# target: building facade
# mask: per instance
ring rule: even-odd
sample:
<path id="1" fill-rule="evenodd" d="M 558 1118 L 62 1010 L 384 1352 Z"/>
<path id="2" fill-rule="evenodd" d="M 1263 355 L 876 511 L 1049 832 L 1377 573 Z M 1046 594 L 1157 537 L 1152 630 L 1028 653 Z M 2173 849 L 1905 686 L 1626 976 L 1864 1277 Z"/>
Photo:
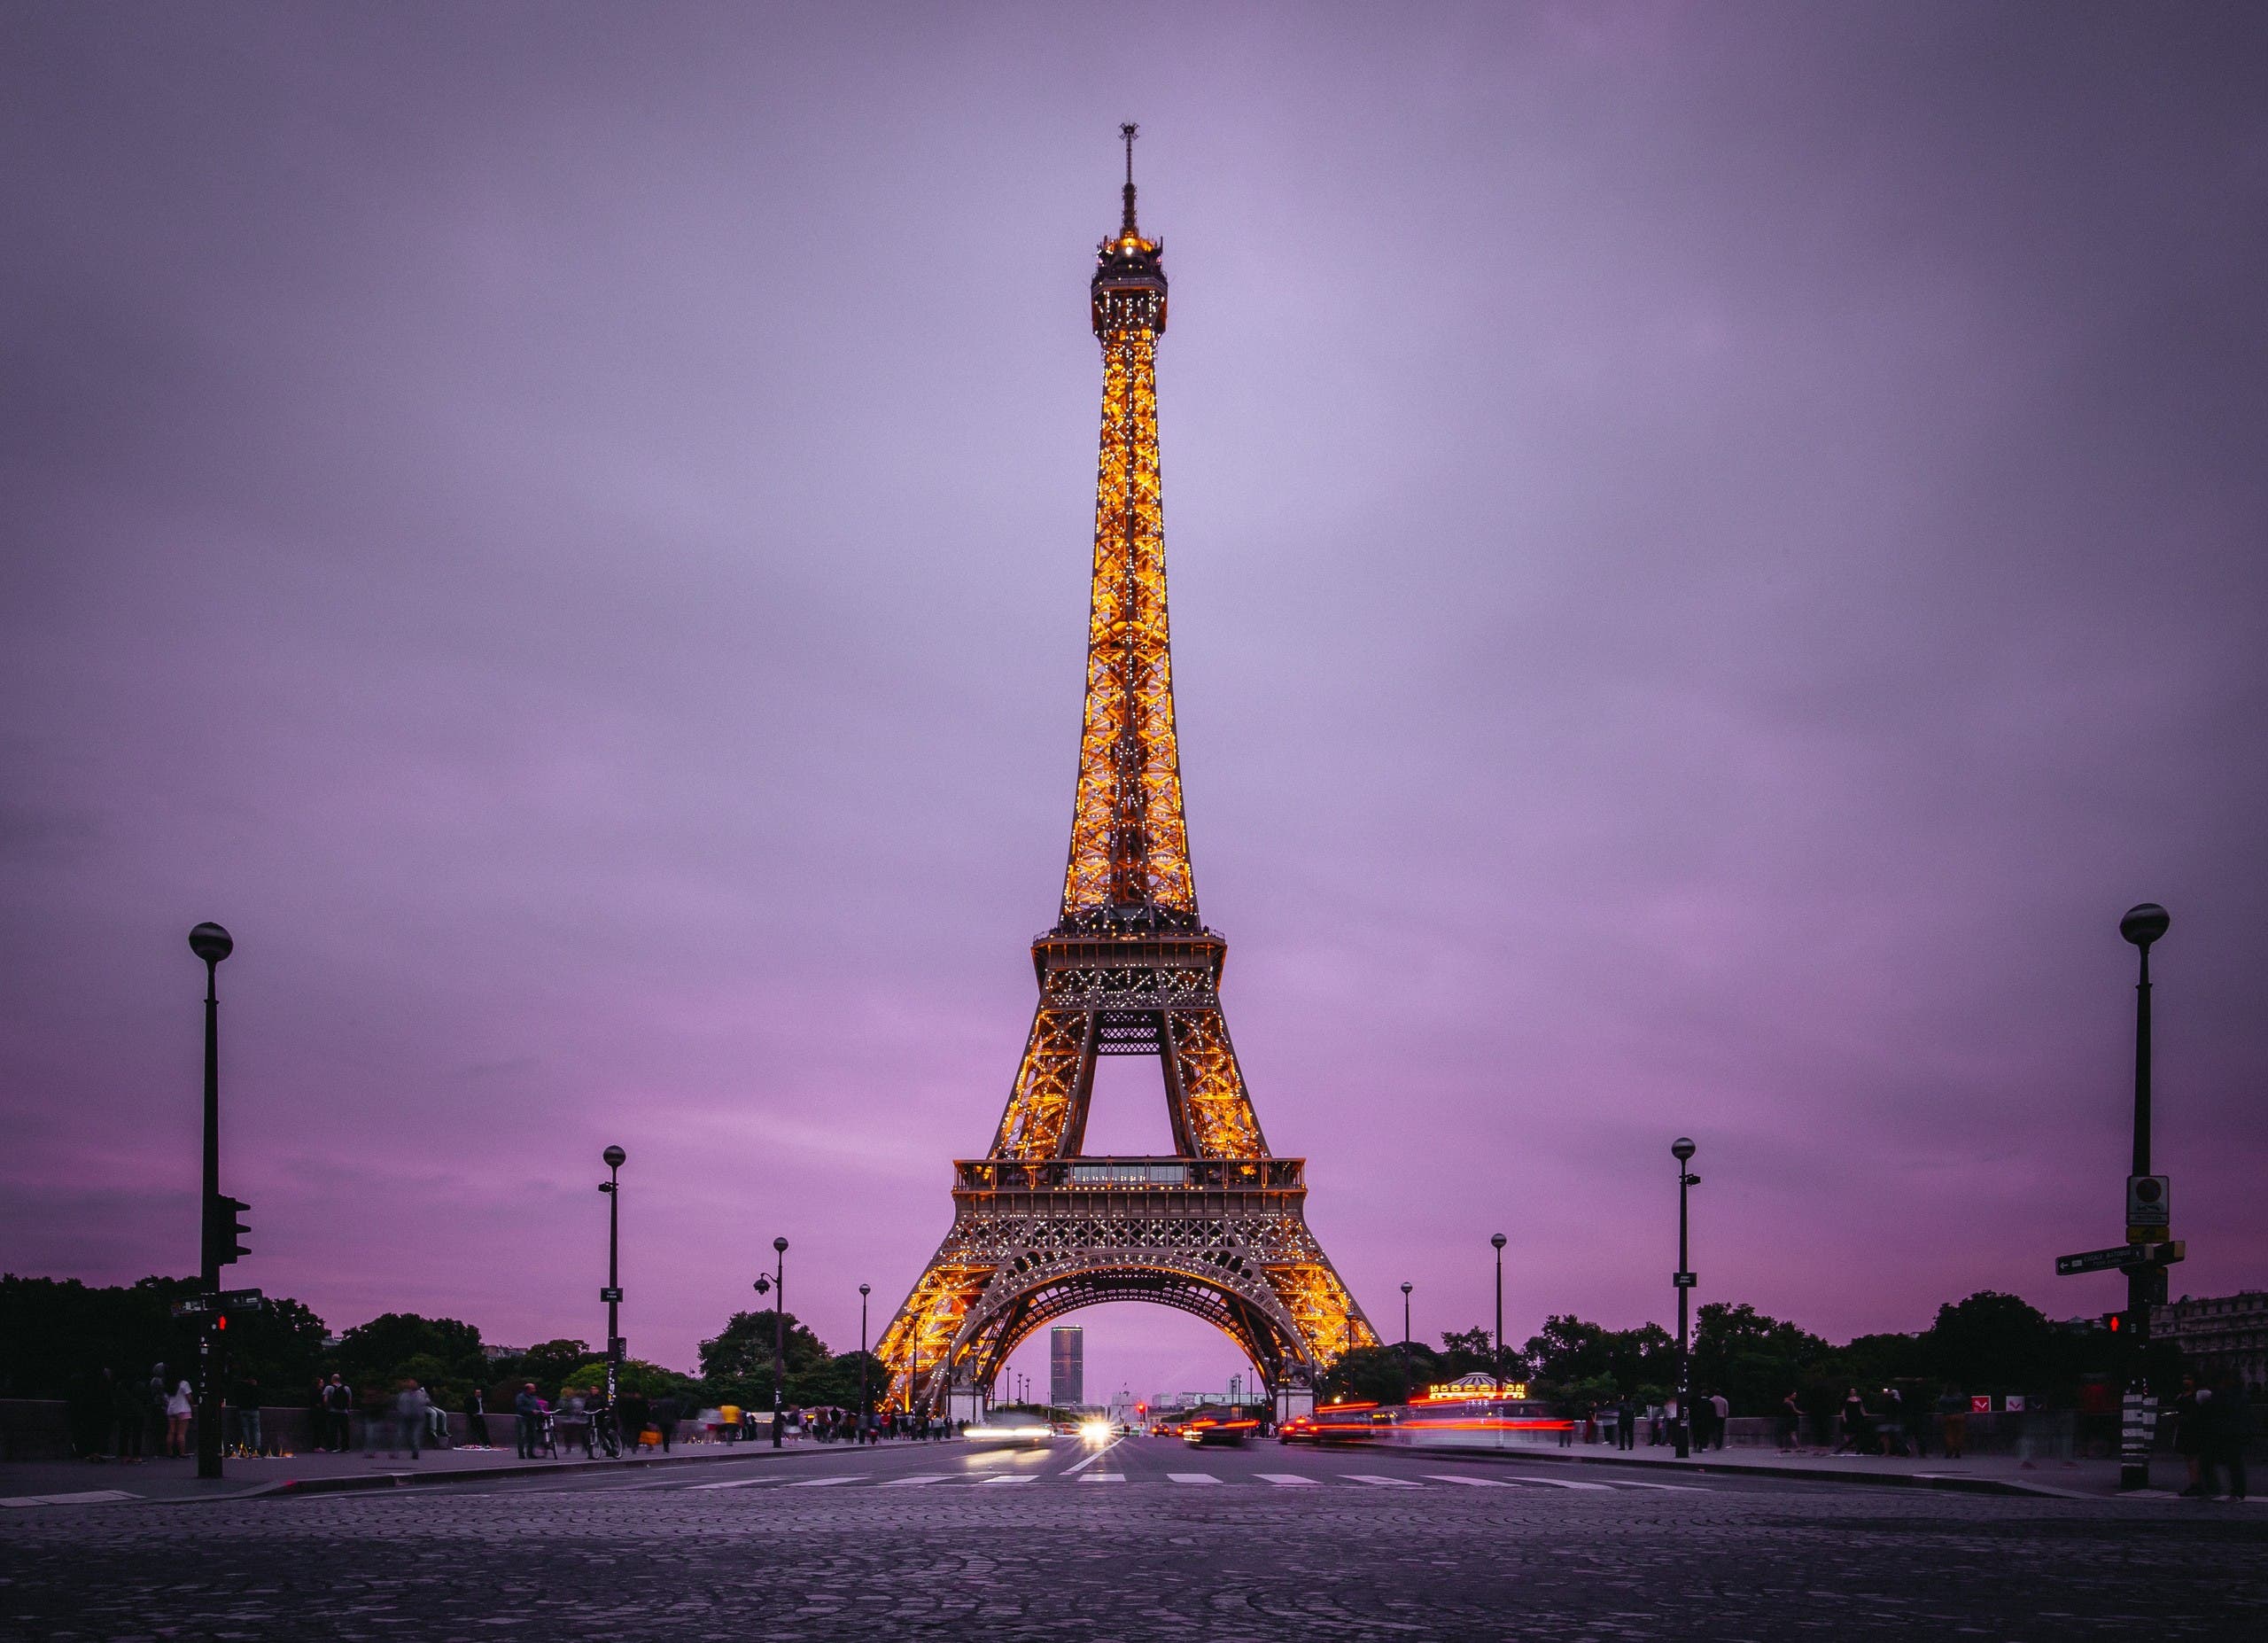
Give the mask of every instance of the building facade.
<path id="1" fill-rule="evenodd" d="M 2174 1341 L 2179 1347 L 2186 1365 L 2208 1382 L 2230 1374 L 2253 1391 L 2268 1389 L 2268 1290 L 2254 1289 L 2220 1297 L 2182 1297 L 2179 1301 L 2152 1309 L 2152 1338 Z"/>
<path id="2" fill-rule="evenodd" d="M 1084 1406 L 1084 1344 L 1083 1328 L 1075 1326 L 1054 1326 L 1050 1332 L 1050 1405 L 1058 1408 L 1073 1408 Z"/>

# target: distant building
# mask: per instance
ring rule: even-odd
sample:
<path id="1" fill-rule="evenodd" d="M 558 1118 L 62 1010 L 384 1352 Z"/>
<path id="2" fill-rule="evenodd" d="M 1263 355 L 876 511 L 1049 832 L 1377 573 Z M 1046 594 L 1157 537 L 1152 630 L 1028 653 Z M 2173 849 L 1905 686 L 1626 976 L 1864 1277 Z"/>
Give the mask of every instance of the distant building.
<path id="1" fill-rule="evenodd" d="M 1058 1408 L 1079 1407 L 1084 1404 L 1084 1363 L 1083 1328 L 1079 1326 L 1054 1326 L 1050 1331 L 1050 1404 Z"/>
<path id="2" fill-rule="evenodd" d="M 2178 1302 L 2152 1309 L 2152 1338 L 2171 1340 L 2179 1345 L 2186 1363 L 2207 1381 L 2229 1374 L 2250 1389 L 2268 1388 L 2268 1290 L 2252 1289 L 2221 1297 L 2183 1297 Z"/>
<path id="3" fill-rule="evenodd" d="M 492 1363 L 524 1355 L 525 1349 L 495 1344 L 484 1344 L 481 1350 L 485 1359 Z"/>

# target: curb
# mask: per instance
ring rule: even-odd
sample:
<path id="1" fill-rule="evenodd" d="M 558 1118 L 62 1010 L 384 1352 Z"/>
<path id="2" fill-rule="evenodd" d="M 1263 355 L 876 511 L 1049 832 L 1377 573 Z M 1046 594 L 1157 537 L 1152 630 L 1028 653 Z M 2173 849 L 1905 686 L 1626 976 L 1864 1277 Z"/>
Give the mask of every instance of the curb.
<path id="1" fill-rule="evenodd" d="M 1829 1469 L 1770 1463 L 1722 1464 L 1635 1457 L 1626 1451 L 1609 1458 L 1543 1449 L 1518 1452 L 1480 1445 L 1392 1445 L 1400 1452 L 1452 1453 L 1466 1459 L 1490 1459 L 1507 1462 L 1542 1460 L 1560 1464 L 1637 1467 L 1685 1475 L 1708 1475 L 1723 1477 L 1759 1476 L 2033 1498 L 2093 1499 L 2092 1494 L 2000 1478 L 1875 1471 L 1846 1468 Z"/>

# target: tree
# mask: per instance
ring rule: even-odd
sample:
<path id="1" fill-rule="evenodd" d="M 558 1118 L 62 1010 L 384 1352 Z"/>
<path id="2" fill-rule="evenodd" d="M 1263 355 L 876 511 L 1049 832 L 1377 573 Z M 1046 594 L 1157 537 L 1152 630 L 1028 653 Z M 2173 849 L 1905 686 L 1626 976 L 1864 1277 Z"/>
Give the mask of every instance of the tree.
<path id="1" fill-rule="evenodd" d="M 2014 1296 L 1987 1290 L 1941 1307 L 1932 1326 L 1922 1338 L 1924 1361 L 1936 1374 L 1972 1392 L 2042 1392 L 2076 1376 L 2076 1356 L 2066 1335 L 2046 1315 Z"/>
<path id="2" fill-rule="evenodd" d="M 387 1312 L 347 1331 L 330 1354 L 330 1367 L 364 1394 L 388 1389 L 403 1379 L 416 1379 L 445 1406 L 458 1407 L 471 1388 L 484 1383 L 491 1374 L 478 1328 L 454 1319 L 429 1319 L 414 1313 Z"/>
<path id="3" fill-rule="evenodd" d="M 699 1361 L 704 1395 L 719 1403 L 731 1402 L 751 1407 L 768 1407 L 772 1402 L 774 1344 L 779 1313 L 770 1309 L 734 1313 L 718 1336 L 700 1343 Z M 831 1357 L 823 1341 L 791 1314 L 786 1314 L 784 1356 L 787 1380 L 781 1390 L 783 1404 L 793 1404 L 800 1381 L 826 1367 Z"/>
<path id="4" fill-rule="evenodd" d="M 1394 1405 L 1405 1402 L 1411 1378 L 1399 1345 L 1350 1348 L 1326 1367 L 1318 1377 L 1315 1387 L 1319 1403 L 1360 1402 Z"/>
<path id="5" fill-rule="evenodd" d="M 1827 1342 L 1792 1325 L 1758 1312 L 1751 1305 L 1709 1303 L 1700 1307 L 1691 1363 L 1691 1385 L 1696 1394 L 1724 1393 L 1736 1415 L 1775 1413 L 1787 1392 L 1804 1389 L 1823 1374 L 1834 1351 Z M 1664 1343 L 1674 1348 L 1674 1342 L 1665 1334 Z"/>
<path id="6" fill-rule="evenodd" d="M 517 1357 L 499 1360 L 490 1366 L 489 1403 L 492 1409 L 508 1409 L 521 1386 L 532 1382 L 540 1396 L 555 1400 L 561 1389 L 591 1355 L 590 1344 L 579 1338 L 559 1338 L 537 1343 Z"/>

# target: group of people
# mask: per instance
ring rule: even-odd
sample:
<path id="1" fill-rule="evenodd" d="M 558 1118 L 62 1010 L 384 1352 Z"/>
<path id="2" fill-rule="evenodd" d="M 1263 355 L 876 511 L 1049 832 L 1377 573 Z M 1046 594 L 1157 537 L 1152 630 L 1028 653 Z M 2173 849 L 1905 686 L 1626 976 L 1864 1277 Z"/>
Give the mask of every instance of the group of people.
<path id="1" fill-rule="evenodd" d="M 2183 1497 L 2243 1501 L 2248 1497 L 2246 1452 L 2256 1430 L 2256 1415 L 2245 1389 L 2232 1377 L 2225 1377 L 2211 1386 L 2201 1386 L 2194 1374 L 2184 1374 L 2182 1389 L 2171 1409 L 2175 1423 L 2174 1447 L 2186 1461 L 2187 1478 Z"/>
<path id="2" fill-rule="evenodd" d="M 540 1394 L 534 1382 L 524 1382 L 513 1399 L 519 1458 L 532 1459 L 579 1447 L 585 1458 L 592 1458 L 602 1445 L 610 1454 L 646 1444 L 671 1453 L 684 1414 L 680 1400 L 671 1395 L 650 1398 L 642 1393 L 625 1390 L 610 1406 L 600 1388 L 565 1387 L 555 1407 Z"/>
<path id="3" fill-rule="evenodd" d="M 148 1377 L 105 1366 L 81 1383 L 68 1402 L 74 1452 L 89 1459 L 105 1457 L 136 1462 L 154 1453 L 177 1458 L 188 1455 L 195 1397 L 190 1381 L 162 1362 L 153 1366 Z M 258 1431 L 256 1413 L 252 1430 L 255 1443 Z"/>

